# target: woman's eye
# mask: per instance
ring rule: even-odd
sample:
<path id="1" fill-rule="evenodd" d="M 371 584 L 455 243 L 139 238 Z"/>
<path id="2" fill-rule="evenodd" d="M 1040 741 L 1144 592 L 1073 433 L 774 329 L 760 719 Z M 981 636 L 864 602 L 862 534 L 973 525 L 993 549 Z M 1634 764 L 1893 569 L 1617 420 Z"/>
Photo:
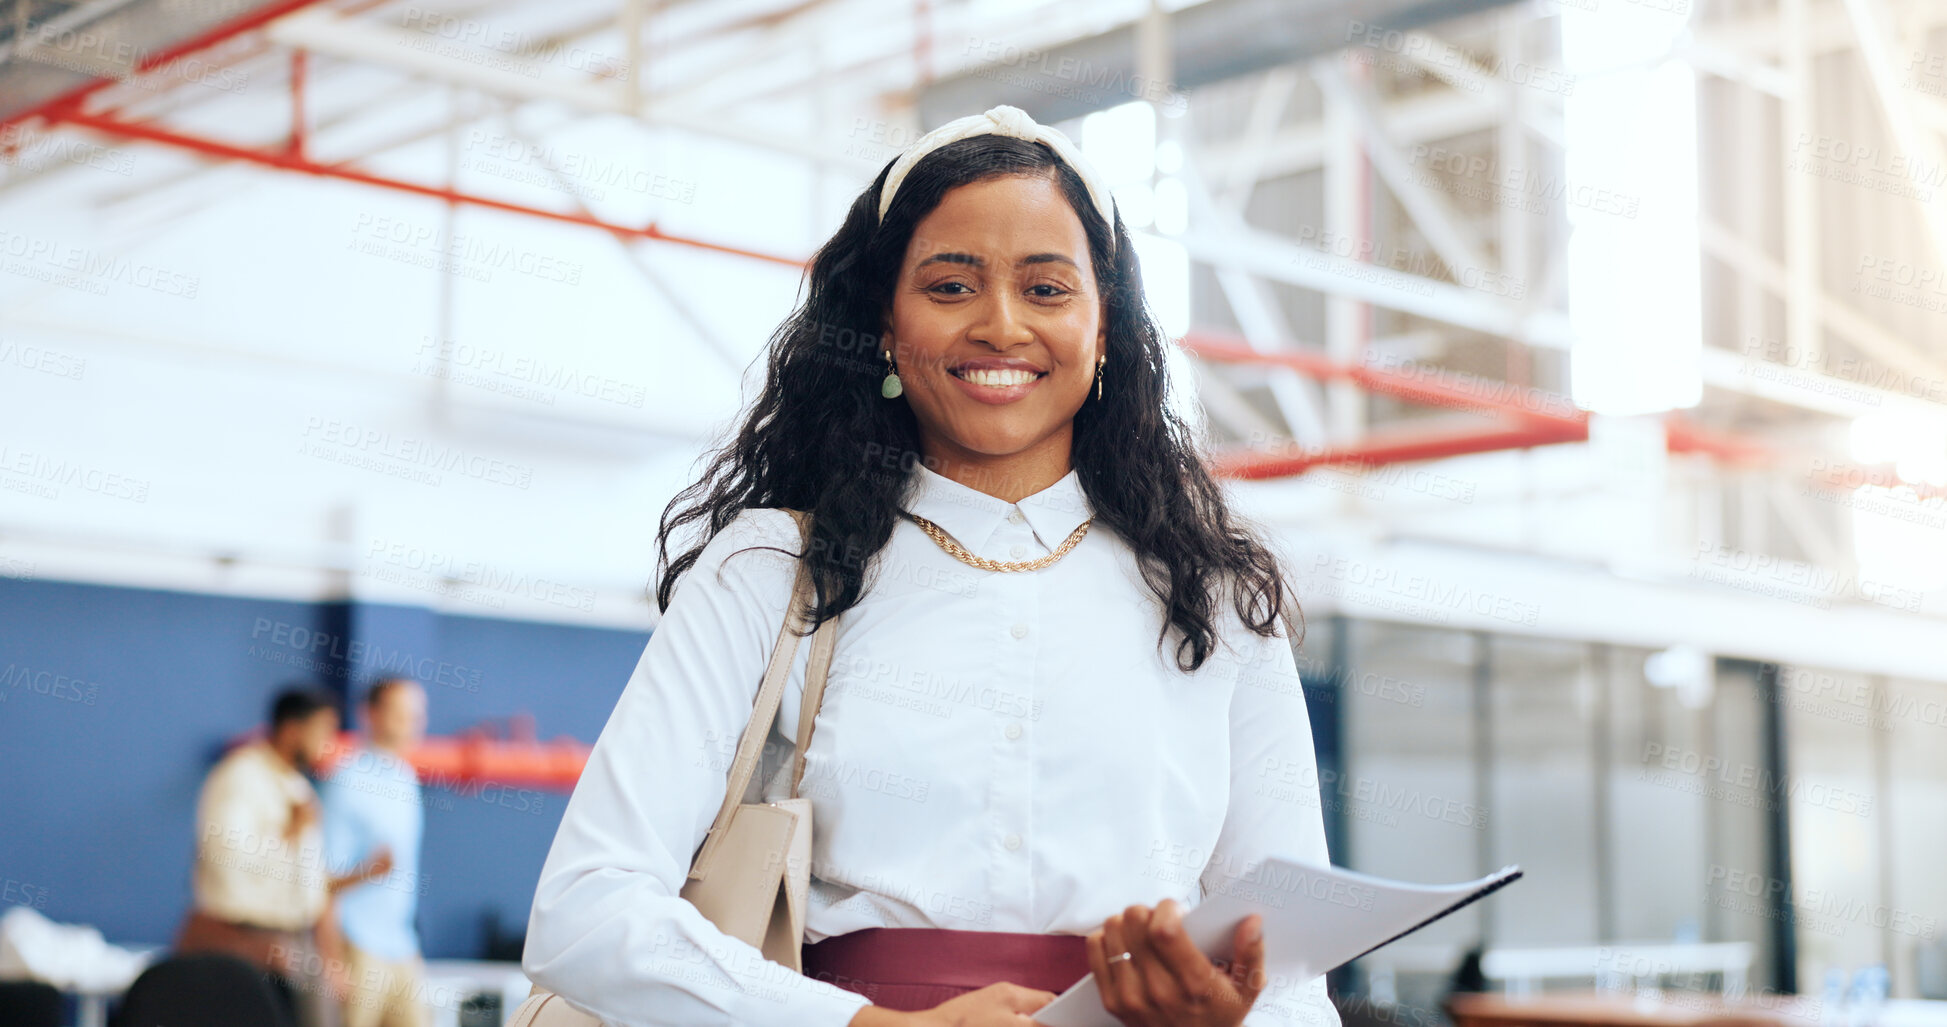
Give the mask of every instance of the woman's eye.
<path id="1" fill-rule="evenodd" d="M 1069 291 L 1054 285 L 1043 283 L 1031 287 L 1031 290 L 1048 290 L 1035 293 L 1037 295 L 1044 298 L 1051 298 L 1066 295 Z"/>
<path id="2" fill-rule="evenodd" d="M 965 283 L 954 281 L 942 283 L 933 287 L 929 291 L 940 292 L 949 288 L 955 288 L 966 289 Z M 958 295 L 963 293 L 947 293 L 950 295 Z"/>

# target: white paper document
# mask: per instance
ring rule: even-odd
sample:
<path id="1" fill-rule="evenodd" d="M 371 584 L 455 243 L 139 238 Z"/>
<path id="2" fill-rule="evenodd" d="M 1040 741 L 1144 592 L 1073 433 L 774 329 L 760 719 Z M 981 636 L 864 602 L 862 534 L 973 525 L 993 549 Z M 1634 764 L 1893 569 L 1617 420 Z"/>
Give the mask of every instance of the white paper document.
<path id="1" fill-rule="evenodd" d="M 1203 897 L 1182 919 L 1188 937 L 1208 958 L 1230 959 L 1237 925 L 1252 914 L 1262 914 L 1268 983 L 1260 1001 L 1303 985 L 1313 978 L 1387 944 L 1520 878 L 1522 871 L 1513 865 L 1477 881 L 1448 885 L 1423 885 L 1382 879 L 1331 866 L 1322 866 L 1273 857 Z M 1120 1027 L 1103 1008 L 1092 973 L 1032 1015 L 1035 1022 L 1050 1027 Z"/>

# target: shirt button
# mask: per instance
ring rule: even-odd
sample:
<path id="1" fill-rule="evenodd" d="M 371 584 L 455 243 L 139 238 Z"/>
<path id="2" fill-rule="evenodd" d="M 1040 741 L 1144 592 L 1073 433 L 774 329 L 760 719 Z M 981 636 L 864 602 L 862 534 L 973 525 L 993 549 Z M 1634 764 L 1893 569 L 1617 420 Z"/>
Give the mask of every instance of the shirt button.
<path id="1" fill-rule="evenodd" d="M 1009 723 L 1004 730 L 1006 737 L 1010 740 L 1016 740 L 1020 738 L 1023 732 L 1022 727 L 1017 723 Z"/>
<path id="2" fill-rule="evenodd" d="M 1025 523 L 1025 517 L 1018 508 L 1010 512 L 1007 519 L 1011 523 L 1019 525 Z"/>
<path id="3" fill-rule="evenodd" d="M 1018 850 L 1022 844 L 1022 838 L 1017 834 L 1009 833 L 1003 841 L 1004 846 L 1010 851 Z"/>
<path id="4" fill-rule="evenodd" d="M 1026 545 L 1016 544 L 1011 547 L 1010 554 L 1013 558 L 1018 559 L 1025 558 L 1028 552 Z"/>
<path id="5" fill-rule="evenodd" d="M 1025 638 L 1029 630 L 1028 625 L 1024 623 L 1017 623 L 1011 627 L 1011 633 L 1014 638 L 1019 639 Z"/>

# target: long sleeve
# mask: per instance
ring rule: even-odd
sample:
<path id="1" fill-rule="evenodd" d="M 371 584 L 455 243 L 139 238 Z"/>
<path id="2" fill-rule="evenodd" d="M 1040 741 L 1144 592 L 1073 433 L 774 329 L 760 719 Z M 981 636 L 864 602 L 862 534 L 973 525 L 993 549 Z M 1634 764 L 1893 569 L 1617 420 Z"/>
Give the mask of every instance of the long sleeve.
<path id="1" fill-rule="evenodd" d="M 291 837 L 287 833 L 294 805 L 315 799 L 311 787 L 293 770 L 280 771 L 268 762 L 275 759 L 259 742 L 224 757 L 206 778 L 198 802 L 198 854 L 193 887 L 197 908 L 221 919 L 283 929 L 307 929 L 320 915 L 329 899 L 321 863 L 322 833 L 315 825 Z"/>
<path id="2" fill-rule="evenodd" d="M 1215 852 L 1200 881 L 1208 892 L 1219 891 L 1272 855 L 1329 863 L 1309 717 L 1290 642 L 1283 634 L 1270 638 L 1242 632 L 1230 710 L 1232 763 L 1229 805 Z M 1271 981 L 1244 1022 L 1246 1027 L 1341 1027 L 1322 975 L 1305 982 Z"/>
<path id="3" fill-rule="evenodd" d="M 341 768 L 337 775 L 324 782 L 319 790 L 322 808 L 325 866 L 332 876 L 342 876 L 355 870 L 368 849 L 354 806 L 356 799 L 346 781 L 349 771 Z"/>
<path id="4" fill-rule="evenodd" d="M 731 753 L 746 723 L 783 617 L 796 567 L 784 554 L 762 549 L 730 555 L 753 544 L 795 552 L 801 547 L 794 520 L 781 510 L 745 511 L 710 542 L 682 581 L 591 753 L 542 869 L 530 916 L 522 967 L 533 981 L 616 1026 L 748 1024 L 752 1027 L 844 1027 L 868 1000 L 764 959 L 758 949 L 722 933 L 680 894 L 691 860 L 724 797 Z M 800 644 L 800 666 L 809 641 Z"/>
<path id="5" fill-rule="evenodd" d="M 211 915 L 234 920 L 247 920 L 259 913 L 251 885 L 275 871 L 271 861 L 261 854 L 282 838 L 264 837 L 261 797 L 253 793 L 247 775 L 239 773 L 240 763 L 230 758 L 217 765 L 203 782 L 198 804 L 198 860 L 195 876 L 196 906 Z"/>

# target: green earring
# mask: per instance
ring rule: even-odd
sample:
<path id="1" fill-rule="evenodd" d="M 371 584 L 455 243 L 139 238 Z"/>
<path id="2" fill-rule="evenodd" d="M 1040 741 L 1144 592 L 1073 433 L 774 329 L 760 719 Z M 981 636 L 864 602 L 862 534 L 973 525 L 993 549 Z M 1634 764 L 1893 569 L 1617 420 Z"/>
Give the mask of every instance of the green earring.
<path id="1" fill-rule="evenodd" d="M 893 366 L 890 351 L 886 349 L 885 354 L 888 363 L 889 371 L 882 382 L 881 393 L 884 398 L 891 399 L 899 397 L 903 392 L 903 385 Z"/>

